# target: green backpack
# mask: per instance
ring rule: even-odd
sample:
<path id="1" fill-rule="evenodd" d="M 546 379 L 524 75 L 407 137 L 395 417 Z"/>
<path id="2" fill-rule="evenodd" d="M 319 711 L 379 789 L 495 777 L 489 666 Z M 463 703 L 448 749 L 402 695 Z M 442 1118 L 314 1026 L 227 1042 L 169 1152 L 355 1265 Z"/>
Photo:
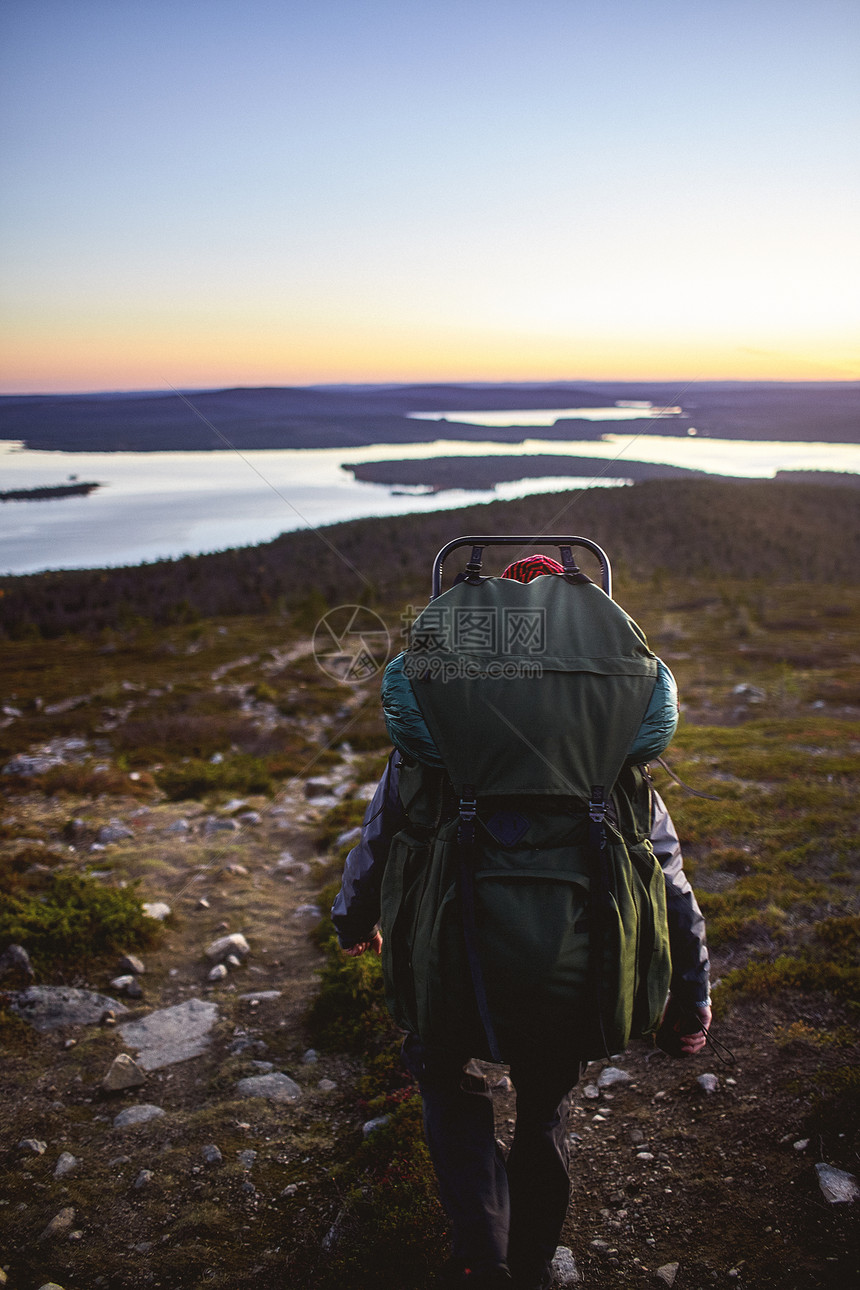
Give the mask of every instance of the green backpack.
<path id="1" fill-rule="evenodd" d="M 664 876 L 650 845 L 650 787 L 643 771 L 626 760 L 654 688 L 658 665 L 640 630 L 624 611 L 594 584 L 545 575 L 525 585 L 507 578 L 460 582 L 432 601 L 415 622 L 404 668 L 442 764 L 431 766 L 402 754 L 399 792 L 408 823 L 393 840 L 382 882 L 383 965 L 389 1005 L 398 1023 L 427 1042 L 490 1060 L 510 1060 L 539 1046 L 589 1059 L 622 1051 L 631 1036 L 655 1031 L 668 994 L 670 971 Z"/>

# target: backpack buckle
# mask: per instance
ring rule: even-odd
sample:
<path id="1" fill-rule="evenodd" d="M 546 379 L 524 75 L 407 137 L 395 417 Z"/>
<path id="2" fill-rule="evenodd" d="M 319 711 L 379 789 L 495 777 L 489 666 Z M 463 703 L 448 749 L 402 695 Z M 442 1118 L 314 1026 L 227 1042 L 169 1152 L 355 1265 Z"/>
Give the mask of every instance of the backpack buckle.
<path id="1" fill-rule="evenodd" d="M 458 808 L 459 815 L 458 842 L 462 845 L 471 845 L 474 839 L 475 825 L 477 810 L 477 802 L 473 785 L 464 785 Z"/>

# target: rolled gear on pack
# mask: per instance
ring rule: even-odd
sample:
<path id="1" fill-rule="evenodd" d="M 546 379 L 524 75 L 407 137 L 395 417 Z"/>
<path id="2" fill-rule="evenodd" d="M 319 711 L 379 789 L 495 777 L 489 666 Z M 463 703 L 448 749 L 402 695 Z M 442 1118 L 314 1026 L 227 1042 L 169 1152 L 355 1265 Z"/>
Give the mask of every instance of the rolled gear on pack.
<path id="1" fill-rule="evenodd" d="M 394 838 L 382 882 L 383 963 L 389 1004 L 399 1023 L 425 1041 L 491 1059 L 509 1060 L 550 1030 L 583 1056 L 596 1057 L 624 1049 L 631 1035 L 655 1031 L 668 993 L 671 972 L 664 877 L 650 844 L 650 787 L 630 756 L 652 703 L 661 667 L 635 622 L 593 583 L 543 575 L 526 584 L 495 578 L 460 582 L 432 601 L 416 621 L 399 673 L 410 685 L 415 707 L 401 699 L 400 711 L 409 710 L 410 737 L 389 717 L 390 731 L 403 755 L 399 795 L 409 823 Z M 661 699 L 663 744 L 648 755 L 662 751 L 674 730 Z"/>

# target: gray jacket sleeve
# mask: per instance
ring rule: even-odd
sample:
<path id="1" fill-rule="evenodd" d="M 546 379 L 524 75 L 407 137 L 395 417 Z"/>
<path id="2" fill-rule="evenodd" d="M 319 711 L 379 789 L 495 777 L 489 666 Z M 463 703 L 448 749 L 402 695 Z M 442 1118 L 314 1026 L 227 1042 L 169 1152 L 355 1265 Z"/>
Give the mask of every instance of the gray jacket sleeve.
<path id="1" fill-rule="evenodd" d="M 346 860 L 341 888 L 332 907 L 332 918 L 342 947 L 347 948 L 370 939 L 380 916 L 380 893 L 382 877 L 392 840 L 406 822 L 399 795 L 399 754 L 395 751 L 389 758 L 387 767 L 365 814 L 360 842 L 349 852 Z"/>
<path id="2" fill-rule="evenodd" d="M 684 872 L 680 843 L 665 804 L 655 790 L 653 794 L 651 842 L 656 856 L 663 869 L 666 885 L 667 908 L 672 964 L 671 993 L 690 1005 L 709 1001 L 709 960 L 706 942 L 705 922 L 691 886 Z"/>

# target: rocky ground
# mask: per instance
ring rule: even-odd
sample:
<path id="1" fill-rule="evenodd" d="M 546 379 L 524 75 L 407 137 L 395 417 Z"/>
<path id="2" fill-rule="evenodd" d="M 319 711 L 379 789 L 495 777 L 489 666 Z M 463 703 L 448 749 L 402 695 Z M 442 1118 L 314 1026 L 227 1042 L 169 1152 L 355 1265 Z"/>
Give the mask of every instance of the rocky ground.
<path id="1" fill-rule="evenodd" d="M 31 1290 L 53 1283 L 67 1290 L 135 1290 L 139 1287 L 289 1290 L 332 1286 L 328 1266 L 343 1232 L 351 1182 L 343 1169 L 362 1142 L 368 1113 L 360 1095 L 361 1061 L 349 1056 L 314 1052 L 306 1021 L 323 957 L 311 935 L 321 917 L 319 890 L 330 875 L 329 856 L 317 848 L 320 825 L 335 804 L 367 797 L 366 765 L 345 751 L 324 774 L 295 778 L 273 796 L 205 804 L 116 795 L 88 799 L 18 792 L 4 821 L 16 835 L 127 880 L 138 880 L 164 930 L 158 947 L 52 984 L 100 995 L 87 1014 L 44 1016 L 25 979 L 7 973 L 0 1072 L 0 1284 Z M 858 1270 L 856 1182 L 839 1202 L 828 1197 L 824 1165 L 858 1175 L 857 1105 L 847 1075 L 860 1054 L 851 1012 L 825 994 L 781 993 L 724 1009 L 716 1031 L 735 1059 L 724 1066 L 713 1051 L 679 1063 L 643 1046 L 587 1070 L 571 1119 L 573 1197 L 563 1238 L 573 1257 L 563 1271 L 564 1284 L 591 1287 L 669 1285 L 688 1290 L 727 1285 L 767 1290 L 822 1290 L 855 1282 Z M 493 1069 L 499 1138 L 510 1139 L 515 1101 L 502 1069 Z M 157 1042 L 132 1024 L 147 1019 L 165 1026 Z M 715 954 L 715 978 L 727 967 L 728 950 Z"/>

